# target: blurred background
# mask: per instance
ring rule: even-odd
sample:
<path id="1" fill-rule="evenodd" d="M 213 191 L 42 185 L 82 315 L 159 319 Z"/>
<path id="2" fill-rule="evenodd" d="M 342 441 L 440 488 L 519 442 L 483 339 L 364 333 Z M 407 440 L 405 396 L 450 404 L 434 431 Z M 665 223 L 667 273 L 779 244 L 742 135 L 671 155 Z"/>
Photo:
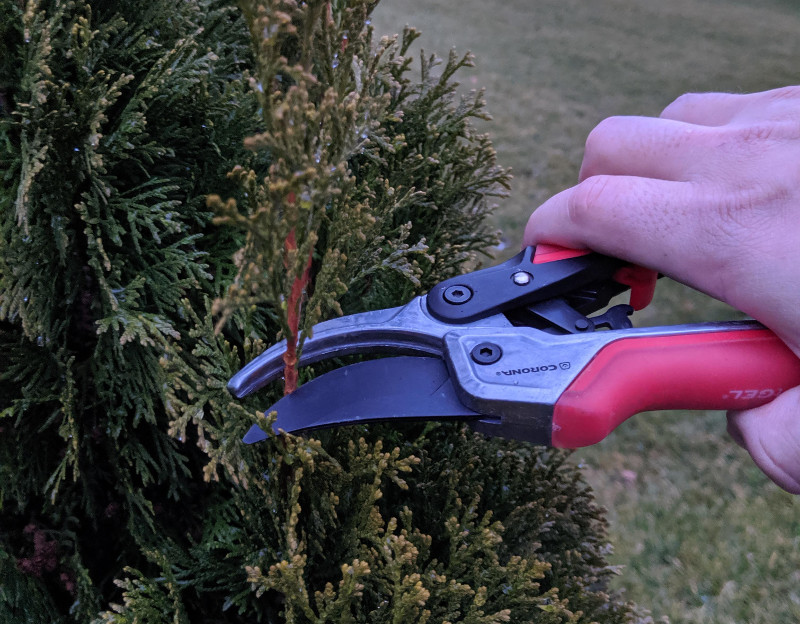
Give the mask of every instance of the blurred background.
<path id="1" fill-rule="evenodd" d="M 504 235 L 500 258 L 517 252 L 528 214 L 551 195 L 575 183 L 587 134 L 600 120 L 611 115 L 656 115 L 676 97 L 688 91 L 759 91 L 800 82 L 800 1 L 788 0 L 382 0 L 372 20 L 378 35 L 400 32 L 407 23 L 423 32 L 416 49 L 444 56 L 452 49 L 476 54 L 476 67 L 460 74 L 463 91 L 483 89 L 493 121 L 478 126 L 492 136 L 501 165 L 513 168 L 512 195 L 497 208 L 495 222 Z M 753 465 L 748 455 L 727 437 L 723 412 L 642 414 L 629 421 L 598 446 L 573 454 L 608 513 L 610 536 L 615 549 L 610 561 L 620 566 L 619 586 L 658 620 L 666 615 L 672 623 L 765 623 L 800 622 L 800 500 L 777 489 Z M 653 305 L 635 317 L 638 325 L 666 324 L 738 317 L 734 310 L 663 279 Z"/>

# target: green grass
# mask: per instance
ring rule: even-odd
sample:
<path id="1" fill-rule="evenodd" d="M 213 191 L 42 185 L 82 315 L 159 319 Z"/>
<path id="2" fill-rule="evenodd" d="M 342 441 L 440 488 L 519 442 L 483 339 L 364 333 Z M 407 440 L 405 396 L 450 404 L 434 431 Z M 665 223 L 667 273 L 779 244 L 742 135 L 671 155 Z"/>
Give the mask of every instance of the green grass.
<path id="1" fill-rule="evenodd" d="M 586 135 L 603 117 L 618 114 L 655 115 L 679 94 L 690 91 L 756 91 L 800 82 L 800 4 L 793 0 L 609 0 L 459 0 L 383 0 L 373 20 L 379 33 L 398 32 L 406 22 L 422 30 L 421 46 L 444 55 L 451 47 L 475 52 L 478 66 L 462 77 L 463 88 L 484 88 L 494 121 L 484 128 L 493 136 L 501 163 L 514 169 L 512 196 L 499 207 L 496 218 L 512 253 L 517 248 L 527 216 L 548 196 L 575 182 Z M 574 454 L 608 513 L 611 537 L 616 549 L 611 562 L 623 567 L 618 584 L 630 599 L 675 623 L 767 623 L 800 622 L 800 500 L 777 489 L 754 467 L 749 457 L 726 436 L 723 413 L 639 414 L 601 444 Z M 678 285 L 661 283 L 655 303 L 636 318 L 641 325 L 732 318 L 734 312 Z"/>

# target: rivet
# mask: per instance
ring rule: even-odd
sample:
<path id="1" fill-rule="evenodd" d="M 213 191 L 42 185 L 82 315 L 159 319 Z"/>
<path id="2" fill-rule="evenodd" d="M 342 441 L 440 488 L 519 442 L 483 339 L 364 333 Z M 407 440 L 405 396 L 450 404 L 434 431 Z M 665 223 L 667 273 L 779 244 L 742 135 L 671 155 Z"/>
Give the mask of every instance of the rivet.
<path id="1" fill-rule="evenodd" d="M 523 286 L 528 284 L 532 281 L 533 277 L 528 273 L 524 271 L 516 271 L 512 276 L 512 281 L 519 286 Z"/>

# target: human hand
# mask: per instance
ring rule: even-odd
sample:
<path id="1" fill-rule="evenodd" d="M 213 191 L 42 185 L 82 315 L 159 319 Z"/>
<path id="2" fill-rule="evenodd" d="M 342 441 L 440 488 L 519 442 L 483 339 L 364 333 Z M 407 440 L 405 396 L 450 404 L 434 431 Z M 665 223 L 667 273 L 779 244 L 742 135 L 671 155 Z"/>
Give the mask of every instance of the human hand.
<path id="1" fill-rule="evenodd" d="M 652 268 L 734 306 L 771 328 L 800 358 L 800 87 L 790 87 L 761 93 L 742 95 L 712 93 L 684 95 L 666 108 L 659 118 L 615 117 L 603 121 L 589 134 L 578 184 L 548 200 L 532 214 L 524 234 L 525 245 L 547 242 L 573 248 L 588 248 Z M 757 409 L 729 413 L 728 428 L 733 438 L 747 449 L 764 472 L 784 489 L 800 495 L 800 387 L 789 390 L 770 403 Z"/>

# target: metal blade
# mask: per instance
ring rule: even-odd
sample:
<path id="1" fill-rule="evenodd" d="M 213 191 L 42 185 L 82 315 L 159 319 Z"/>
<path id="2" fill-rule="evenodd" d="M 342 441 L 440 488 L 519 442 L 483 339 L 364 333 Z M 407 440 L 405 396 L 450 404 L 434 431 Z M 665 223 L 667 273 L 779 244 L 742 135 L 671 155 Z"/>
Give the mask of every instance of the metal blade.
<path id="1" fill-rule="evenodd" d="M 305 366 L 324 359 L 352 354 L 381 353 L 392 355 L 416 355 L 428 357 L 443 357 L 442 341 L 445 334 L 453 329 L 452 325 L 433 319 L 427 312 L 426 296 L 420 296 L 401 307 L 362 313 L 334 319 L 315 325 L 312 336 L 306 339 L 299 358 L 298 366 Z M 280 378 L 284 369 L 283 356 L 286 350 L 285 340 L 268 349 L 246 365 L 228 383 L 228 390 L 237 397 L 241 398 Z M 474 325 L 484 327 L 508 328 L 512 325 L 501 314 L 482 320 Z M 461 328 L 473 325 L 465 324 Z"/>
<path id="2" fill-rule="evenodd" d="M 265 412 L 277 411 L 277 418 L 272 429 L 294 433 L 305 430 L 376 421 L 412 420 L 483 419 L 482 415 L 463 406 L 457 397 L 446 364 L 438 358 L 405 356 L 358 363 L 325 374 L 303 385 L 293 393 L 281 399 Z M 248 444 L 265 439 L 268 435 L 255 424 L 243 439 Z"/>

